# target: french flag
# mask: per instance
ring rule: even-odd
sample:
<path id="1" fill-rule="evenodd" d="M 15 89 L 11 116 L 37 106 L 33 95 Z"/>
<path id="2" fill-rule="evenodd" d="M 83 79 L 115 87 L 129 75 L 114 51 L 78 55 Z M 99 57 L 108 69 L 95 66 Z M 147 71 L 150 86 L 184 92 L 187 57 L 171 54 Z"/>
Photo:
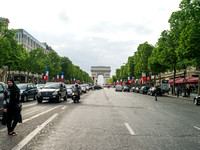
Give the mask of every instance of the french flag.
<path id="1" fill-rule="evenodd" d="M 64 76 L 64 72 L 62 72 L 61 77 L 61 82 L 63 82 Z"/>
<path id="2" fill-rule="evenodd" d="M 57 74 L 57 82 L 59 82 L 59 74 Z"/>
<path id="3" fill-rule="evenodd" d="M 130 83 L 130 76 L 128 74 L 128 83 Z"/>
<path id="4" fill-rule="evenodd" d="M 120 79 L 120 83 L 122 86 L 122 79 Z"/>
<path id="5" fill-rule="evenodd" d="M 74 78 L 73 84 L 74 83 L 75 84 L 76 79 Z"/>
<path id="6" fill-rule="evenodd" d="M 118 85 L 119 84 L 118 79 L 116 84 Z"/>
<path id="7" fill-rule="evenodd" d="M 45 80 L 48 81 L 49 68 L 47 66 L 46 71 L 46 76 Z"/>

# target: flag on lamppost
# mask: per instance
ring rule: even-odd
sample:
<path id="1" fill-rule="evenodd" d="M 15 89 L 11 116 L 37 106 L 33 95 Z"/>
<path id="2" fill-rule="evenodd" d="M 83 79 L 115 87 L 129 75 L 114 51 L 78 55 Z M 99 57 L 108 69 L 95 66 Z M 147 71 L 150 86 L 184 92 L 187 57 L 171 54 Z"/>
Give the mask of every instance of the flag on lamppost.
<path id="1" fill-rule="evenodd" d="M 73 84 L 74 83 L 75 84 L 76 79 L 74 78 Z"/>
<path id="2" fill-rule="evenodd" d="M 64 76 L 64 72 L 62 72 L 61 77 L 61 82 L 63 82 Z"/>
<path id="3" fill-rule="evenodd" d="M 132 83 L 134 83 L 134 76 L 132 76 Z"/>
<path id="4" fill-rule="evenodd" d="M 147 81 L 146 80 L 146 74 L 144 73 L 142 73 L 143 82 Z"/>
<path id="5" fill-rule="evenodd" d="M 122 86 L 122 79 L 120 79 L 120 83 Z"/>
<path id="6" fill-rule="evenodd" d="M 72 83 L 72 77 L 71 79 L 71 85 Z"/>
<path id="7" fill-rule="evenodd" d="M 130 76 L 128 74 L 128 83 L 130 83 Z"/>
<path id="8" fill-rule="evenodd" d="M 59 74 L 57 74 L 57 82 L 59 82 Z"/>
<path id="9" fill-rule="evenodd" d="M 116 83 L 118 86 L 119 82 L 118 79 Z"/>
<path id="10" fill-rule="evenodd" d="M 49 68 L 47 66 L 46 71 L 46 76 L 45 80 L 47 81 L 48 80 Z"/>

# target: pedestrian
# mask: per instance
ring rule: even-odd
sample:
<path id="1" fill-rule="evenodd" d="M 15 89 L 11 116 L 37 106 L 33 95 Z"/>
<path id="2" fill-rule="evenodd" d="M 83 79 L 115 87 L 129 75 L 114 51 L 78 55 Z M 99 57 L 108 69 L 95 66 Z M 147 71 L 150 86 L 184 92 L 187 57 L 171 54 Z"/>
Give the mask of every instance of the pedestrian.
<path id="1" fill-rule="evenodd" d="M 190 99 L 190 93 L 191 89 L 190 85 L 188 89 L 187 88 L 188 96 Z"/>
<path id="2" fill-rule="evenodd" d="M 177 97 L 179 97 L 179 86 L 177 86 Z"/>
<path id="3" fill-rule="evenodd" d="M 16 84 L 15 84 L 13 80 L 8 80 L 8 88 L 4 93 L 4 97 L 5 97 L 3 101 L 4 113 L 7 113 L 7 125 L 8 135 L 17 135 L 17 134 L 14 130 L 17 124 L 18 123 L 22 123 L 22 119 L 21 114 L 22 106 L 20 102 L 20 91 Z"/>
<path id="4" fill-rule="evenodd" d="M 155 101 L 157 101 L 157 89 L 156 85 L 154 91 Z"/>

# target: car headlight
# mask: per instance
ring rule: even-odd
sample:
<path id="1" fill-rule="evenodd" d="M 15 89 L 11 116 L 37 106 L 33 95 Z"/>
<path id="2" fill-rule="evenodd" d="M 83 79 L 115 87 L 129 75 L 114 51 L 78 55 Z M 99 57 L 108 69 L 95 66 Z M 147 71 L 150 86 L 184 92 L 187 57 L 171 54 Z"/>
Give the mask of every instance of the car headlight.
<path id="1" fill-rule="evenodd" d="M 58 91 L 55 91 L 51 94 L 54 95 L 58 95 Z"/>

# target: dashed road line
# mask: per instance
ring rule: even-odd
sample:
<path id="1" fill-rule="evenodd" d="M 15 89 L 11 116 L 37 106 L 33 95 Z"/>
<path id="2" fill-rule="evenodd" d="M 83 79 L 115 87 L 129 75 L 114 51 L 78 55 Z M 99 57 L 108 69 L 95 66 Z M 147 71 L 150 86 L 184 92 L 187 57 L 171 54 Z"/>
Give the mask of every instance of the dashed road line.
<path id="1" fill-rule="evenodd" d="M 192 126 L 195 128 L 199 130 L 200 132 L 200 128 L 195 126 Z"/>
<path id="2" fill-rule="evenodd" d="M 67 106 L 65 106 L 60 109 L 64 110 Z"/>
<path id="3" fill-rule="evenodd" d="M 124 123 L 127 128 L 129 131 L 131 135 L 135 135 L 134 131 L 132 129 L 129 125 L 128 123 Z"/>
<path id="4" fill-rule="evenodd" d="M 154 109 L 150 107 L 147 108 L 150 109 L 154 111 L 156 109 Z"/>
<path id="5" fill-rule="evenodd" d="M 39 133 L 43 128 L 55 118 L 58 114 L 55 114 L 52 116 L 42 124 L 39 126 L 25 138 L 13 148 L 11 149 L 14 150 L 19 150 L 23 148 L 27 143 Z"/>

